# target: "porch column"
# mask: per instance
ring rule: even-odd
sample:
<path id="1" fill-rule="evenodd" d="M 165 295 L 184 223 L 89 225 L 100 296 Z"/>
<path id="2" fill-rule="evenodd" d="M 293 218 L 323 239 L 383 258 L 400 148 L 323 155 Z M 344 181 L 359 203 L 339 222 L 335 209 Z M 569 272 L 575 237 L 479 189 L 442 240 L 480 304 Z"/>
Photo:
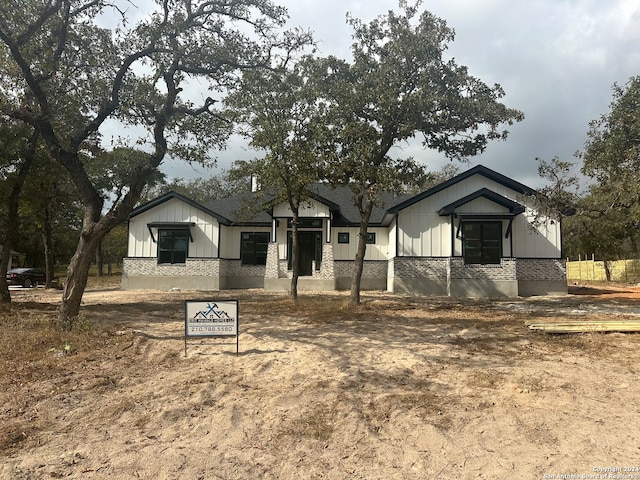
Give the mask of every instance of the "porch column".
<path id="1" fill-rule="evenodd" d="M 265 279 L 275 279 L 279 278 L 278 244 L 274 242 L 269 242 L 267 249 L 267 255 L 265 271 Z"/>
<path id="2" fill-rule="evenodd" d="M 322 248 L 322 259 L 321 266 L 320 270 L 317 275 L 319 278 L 328 279 L 335 279 L 335 271 L 333 251 L 333 245 L 330 243 L 323 243 Z"/>

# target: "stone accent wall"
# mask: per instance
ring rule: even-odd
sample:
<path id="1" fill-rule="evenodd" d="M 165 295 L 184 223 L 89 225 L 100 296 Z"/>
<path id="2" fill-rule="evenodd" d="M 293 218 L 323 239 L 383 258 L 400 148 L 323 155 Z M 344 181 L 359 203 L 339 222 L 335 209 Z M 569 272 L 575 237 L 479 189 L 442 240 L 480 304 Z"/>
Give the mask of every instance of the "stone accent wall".
<path id="1" fill-rule="evenodd" d="M 387 278 L 388 261 L 364 261 L 362 278 Z M 350 260 L 350 261 L 334 261 L 335 276 L 336 278 L 341 277 L 351 277 L 353 272 L 353 265 L 354 261 Z"/>
<path id="2" fill-rule="evenodd" d="M 264 265 L 242 265 L 241 260 L 221 260 L 224 266 L 221 270 L 221 276 L 228 277 L 264 277 L 266 268 Z"/>
<path id="3" fill-rule="evenodd" d="M 517 276 L 518 280 L 549 281 L 566 281 L 566 262 L 562 259 L 517 259 Z"/>
<path id="4" fill-rule="evenodd" d="M 389 277 L 402 278 L 416 278 L 439 279 L 446 279 L 449 263 L 449 258 L 432 257 L 395 257 L 390 263 L 392 266 Z"/>
<path id="5" fill-rule="evenodd" d="M 322 259 L 320 269 L 316 271 L 315 266 L 315 261 L 314 264 L 312 274 L 314 278 L 325 279 L 335 279 L 335 273 L 333 251 L 333 245 L 330 243 L 323 243 L 322 248 Z"/>
<path id="6" fill-rule="evenodd" d="M 515 258 L 501 258 L 501 264 L 491 265 L 480 265 L 472 264 L 466 265 L 463 258 L 454 257 L 450 259 L 450 280 L 517 280 L 517 270 L 516 268 L 517 262 Z"/>
<path id="7" fill-rule="evenodd" d="M 384 288 L 378 283 L 389 281 L 388 285 L 415 291 L 434 292 L 439 288 L 445 294 L 461 294 L 454 292 L 454 286 L 464 295 L 475 285 L 482 285 L 484 281 L 497 286 L 516 282 L 519 286 L 515 294 L 525 295 L 534 294 L 546 294 L 552 291 L 561 291 L 560 286 L 566 286 L 566 262 L 561 259 L 527 259 L 503 258 L 500 265 L 465 265 L 463 258 L 396 257 L 388 261 L 364 261 L 363 280 L 368 280 L 369 288 Z M 182 278 L 181 283 L 188 281 L 188 277 L 211 277 L 212 281 L 226 278 L 231 283 L 223 283 L 233 288 L 244 288 L 242 279 L 282 280 L 291 278 L 291 272 L 287 270 L 287 259 L 278 259 L 278 244 L 269 243 L 266 266 L 241 265 L 241 260 L 226 260 L 206 258 L 188 258 L 185 264 L 158 264 L 156 258 L 124 258 L 123 263 L 123 277 L 144 282 L 144 278 Z M 323 244 L 323 260 L 318 271 L 314 268 L 312 278 L 306 281 L 319 281 L 336 280 L 340 284 L 322 288 L 344 288 L 352 274 L 353 260 L 334 261 L 332 244 Z M 511 290 L 503 290 L 510 295 L 515 295 Z M 193 280 L 203 282 L 202 278 Z M 221 284 L 219 288 L 227 288 Z"/>
<path id="8" fill-rule="evenodd" d="M 274 242 L 269 242 L 267 252 L 267 257 L 265 271 L 265 278 L 270 279 L 275 279 L 279 278 L 279 271 L 278 248 L 278 244 Z"/>
<path id="9" fill-rule="evenodd" d="M 194 258 L 188 258 L 185 264 L 158 264 L 156 258 L 123 258 L 123 274 L 131 277 L 146 276 L 161 276 L 170 277 L 193 276 L 205 276 L 218 277 L 220 274 L 220 259 Z"/>
<path id="10" fill-rule="evenodd" d="M 452 279 L 522 280 L 538 280 L 561 281 L 566 279 L 566 265 L 564 260 L 558 259 L 537 259 L 503 258 L 500 265 L 465 265 L 463 258 L 456 257 L 452 258 L 396 257 L 389 262 L 389 278 L 417 278 L 444 279 L 448 276 Z"/>
<path id="11" fill-rule="evenodd" d="M 292 271 L 288 269 L 288 263 L 287 259 L 279 259 L 278 262 L 278 274 L 277 278 L 292 278 Z"/>

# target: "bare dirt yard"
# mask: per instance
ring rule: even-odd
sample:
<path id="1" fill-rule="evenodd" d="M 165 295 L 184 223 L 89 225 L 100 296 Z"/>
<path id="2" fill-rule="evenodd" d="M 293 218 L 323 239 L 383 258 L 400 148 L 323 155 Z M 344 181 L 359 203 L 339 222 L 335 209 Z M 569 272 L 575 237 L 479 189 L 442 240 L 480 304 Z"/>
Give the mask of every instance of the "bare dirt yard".
<path id="1" fill-rule="evenodd" d="M 572 286 L 570 296 L 491 300 L 468 300 L 398 296 L 380 292 L 365 292 L 361 308 L 351 309 L 344 293 L 302 293 L 297 305 L 285 295 L 255 291 L 209 292 L 161 291 L 121 291 L 115 283 L 88 287 L 77 330 L 64 334 L 48 328 L 61 299 L 59 290 L 14 290 L 11 311 L 0 315 L 0 479 L 453 479 L 640 478 L 640 333 L 549 334 L 529 330 L 525 324 L 531 321 L 640 319 L 640 289 L 629 286 Z M 234 339 L 189 339 L 186 357 L 184 337 L 184 299 L 238 299 L 240 314 L 239 355 Z"/>

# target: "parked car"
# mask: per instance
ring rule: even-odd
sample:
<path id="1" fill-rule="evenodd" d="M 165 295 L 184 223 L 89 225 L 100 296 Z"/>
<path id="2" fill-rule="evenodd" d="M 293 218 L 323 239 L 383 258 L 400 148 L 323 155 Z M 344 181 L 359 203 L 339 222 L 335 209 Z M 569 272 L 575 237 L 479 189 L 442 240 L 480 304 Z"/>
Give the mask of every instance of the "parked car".
<path id="1" fill-rule="evenodd" d="M 19 285 L 27 288 L 36 287 L 40 284 L 44 284 L 46 279 L 46 273 L 36 268 L 15 268 L 7 271 L 6 278 L 8 285 Z"/>

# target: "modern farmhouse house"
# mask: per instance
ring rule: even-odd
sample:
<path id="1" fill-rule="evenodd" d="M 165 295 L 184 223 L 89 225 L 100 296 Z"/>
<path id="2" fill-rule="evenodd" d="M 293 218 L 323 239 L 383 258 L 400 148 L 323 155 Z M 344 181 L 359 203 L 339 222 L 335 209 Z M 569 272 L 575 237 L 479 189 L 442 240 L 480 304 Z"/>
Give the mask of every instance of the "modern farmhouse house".
<path id="1" fill-rule="evenodd" d="M 535 222 L 531 201 L 532 189 L 483 166 L 478 166 L 415 196 L 386 196 L 384 207 L 374 209 L 369 226 L 362 288 L 423 295 L 478 296 L 519 296 L 565 294 L 567 290 L 565 265 L 561 253 L 560 222 L 551 219 Z M 258 198 L 254 192 L 201 204 L 171 191 L 135 209 L 129 219 L 128 257 L 124 259 L 122 286 L 126 289 L 164 289 L 173 288 L 207 290 L 242 288 L 288 289 L 291 277 L 291 212 L 286 204 L 270 205 L 249 216 L 243 213 Z M 359 216 L 348 187 L 332 189 L 326 185 L 314 185 L 310 190 L 310 197 L 299 213 L 301 272 L 298 288 L 310 290 L 348 289 L 358 241 Z"/>

